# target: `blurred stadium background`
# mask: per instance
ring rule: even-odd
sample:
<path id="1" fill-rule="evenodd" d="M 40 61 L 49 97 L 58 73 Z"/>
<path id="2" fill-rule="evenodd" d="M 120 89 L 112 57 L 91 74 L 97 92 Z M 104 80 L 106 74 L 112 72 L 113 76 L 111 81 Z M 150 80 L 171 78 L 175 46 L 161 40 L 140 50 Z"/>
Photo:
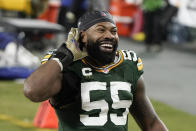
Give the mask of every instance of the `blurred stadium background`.
<path id="1" fill-rule="evenodd" d="M 166 37 L 164 43 L 164 50 L 161 54 L 145 52 L 145 47 L 144 43 L 145 35 L 143 32 L 143 22 L 142 0 L 0 0 L 0 130 L 7 131 L 53 131 L 57 129 L 40 128 L 33 125 L 34 118 L 39 109 L 40 103 L 33 103 L 23 96 L 23 80 L 40 65 L 40 60 L 46 51 L 52 48 L 55 48 L 64 41 L 65 37 L 71 26 L 76 26 L 76 21 L 85 11 L 93 9 L 102 9 L 110 11 L 116 21 L 121 42 L 120 48 L 131 48 L 144 58 L 144 67 L 145 65 L 145 61 L 147 66 L 145 71 L 150 78 L 147 81 L 147 86 L 152 86 L 148 90 L 154 106 L 161 119 L 162 119 L 170 130 L 175 131 L 195 131 L 196 129 L 195 123 L 196 119 L 195 104 L 195 88 L 194 83 L 196 64 L 194 60 L 196 52 L 196 44 L 195 40 L 196 36 L 196 0 L 169 0 L 170 4 L 178 9 L 178 11 L 172 18 L 167 27 Z M 173 75 L 161 77 L 165 79 L 161 79 L 162 83 L 150 82 L 156 78 L 152 77 L 156 71 L 149 72 L 152 70 L 151 63 L 155 64 L 162 61 L 167 62 L 165 56 L 169 57 L 177 50 L 180 55 L 176 55 L 175 59 L 169 61 L 166 69 L 169 73 L 174 68 L 179 70 L 176 75 L 181 74 L 183 80 L 171 77 Z M 129 130 L 140 131 L 133 119 L 130 117 Z M 156 90 L 163 93 L 160 95 L 153 91 L 158 84 L 162 85 Z M 188 60 L 178 67 L 169 63 L 179 63 L 185 60 Z M 161 70 L 164 64 L 162 62 L 156 70 Z M 165 92 L 170 93 L 170 96 L 161 97 Z M 175 87 L 180 85 L 182 86 L 183 90 Z M 165 86 L 172 89 L 166 91 Z M 177 97 L 177 92 L 181 96 Z M 172 100 L 169 98 L 175 98 L 176 100 Z M 184 60 L 180 60 L 180 58 L 184 58 Z M 162 71 L 160 75 L 164 75 Z M 155 54 L 157 57 L 154 59 Z M 173 83 L 169 81 L 174 81 Z"/>

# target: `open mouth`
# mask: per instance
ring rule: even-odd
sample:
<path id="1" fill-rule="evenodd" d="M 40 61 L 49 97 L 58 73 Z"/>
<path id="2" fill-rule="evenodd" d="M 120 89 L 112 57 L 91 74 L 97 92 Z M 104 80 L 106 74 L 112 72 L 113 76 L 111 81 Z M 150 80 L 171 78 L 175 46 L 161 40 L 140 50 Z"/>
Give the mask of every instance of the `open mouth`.
<path id="1" fill-rule="evenodd" d="M 113 48 L 113 44 L 110 42 L 102 42 L 102 44 L 100 46 L 100 50 L 104 52 L 112 52 L 114 47 Z"/>

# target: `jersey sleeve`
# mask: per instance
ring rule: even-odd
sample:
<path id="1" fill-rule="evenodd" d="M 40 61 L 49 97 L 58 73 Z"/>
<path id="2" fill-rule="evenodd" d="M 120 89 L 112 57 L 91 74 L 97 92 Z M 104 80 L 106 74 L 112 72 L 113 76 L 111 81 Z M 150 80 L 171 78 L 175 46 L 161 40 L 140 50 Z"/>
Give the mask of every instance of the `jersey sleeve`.
<path id="1" fill-rule="evenodd" d="M 136 85 L 138 80 L 143 73 L 144 72 L 143 69 L 143 64 L 141 58 L 137 56 L 135 52 L 131 50 L 121 50 L 121 51 L 123 54 L 125 63 L 128 65 L 128 69 L 127 70 L 129 75 L 127 75 L 131 78 L 133 86 L 132 88 L 133 88 L 134 91 L 136 89 Z"/>
<path id="2" fill-rule="evenodd" d="M 135 61 L 136 70 L 135 73 L 134 83 L 133 92 L 135 92 L 137 87 L 136 84 L 137 86 L 137 82 L 138 80 L 144 72 L 143 69 L 143 65 L 142 61 L 140 57 L 137 57 L 137 61 Z"/>
<path id="3" fill-rule="evenodd" d="M 136 63 L 137 61 L 136 65 L 137 63 L 137 75 L 136 80 L 138 80 L 141 75 L 142 75 L 144 71 L 143 70 L 143 65 L 142 61 L 140 57 L 138 57 Z"/>
<path id="4" fill-rule="evenodd" d="M 50 101 L 51 105 L 55 108 L 61 108 L 75 101 L 76 97 L 77 97 L 79 92 L 78 88 L 80 83 L 78 82 L 80 81 L 78 77 L 73 73 L 75 72 L 64 72 L 63 74 L 62 87 L 59 93 L 55 95 L 52 99 L 52 101 Z"/>

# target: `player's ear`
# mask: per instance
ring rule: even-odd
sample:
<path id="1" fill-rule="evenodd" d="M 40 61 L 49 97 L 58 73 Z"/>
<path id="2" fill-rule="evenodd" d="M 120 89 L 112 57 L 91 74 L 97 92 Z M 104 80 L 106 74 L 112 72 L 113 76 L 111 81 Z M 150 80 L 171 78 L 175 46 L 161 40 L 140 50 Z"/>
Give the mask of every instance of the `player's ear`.
<path id="1" fill-rule="evenodd" d="M 85 31 L 82 31 L 80 37 L 81 35 L 81 41 L 84 45 L 85 46 L 86 46 L 87 40 L 87 35 Z"/>
<path id="2" fill-rule="evenodd" d="M 88 42 L 87 41 L 87 36 L 85 31 L 82 31 L 80 37 L 81 35 L 81 41 L 84 43 Z"/>
<path id="3" fill-rule="evenodd" d="M 80 45 L 79 46 L 82 51 L 85 47 L 86 48 L 87 39 L 86 34 L 84 31 L 81 31 L 79 34 L 79 41 Z"/>

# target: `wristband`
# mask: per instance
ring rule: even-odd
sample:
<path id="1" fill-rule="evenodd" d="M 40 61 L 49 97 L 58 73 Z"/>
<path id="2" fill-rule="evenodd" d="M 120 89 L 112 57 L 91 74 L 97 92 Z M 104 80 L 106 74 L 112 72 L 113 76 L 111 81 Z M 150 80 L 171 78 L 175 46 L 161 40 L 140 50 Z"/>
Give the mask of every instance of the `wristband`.
<path id="1" fill-rule="evenodd" d="M 57 61 L 57 62 L 61 68 L 61 72 L 62 71 L 65 69 L 66 69 L 67 66 L 72 62 L 73 62 L 73 55 L 71 51 L 65 46 L 67 45 L 63 43 L 57 50 L 58 51 L 55 51 L 51 58 L 51 60 L 53 60 Z"/>
<path id="2" fill-rule="evenodd" d="M 63 66 L 59 59 L 57 58 L 53 58 L 50 60 L 53 60 L 57 62 L 60 67 L 61 71 L 63 71 Z"/>

